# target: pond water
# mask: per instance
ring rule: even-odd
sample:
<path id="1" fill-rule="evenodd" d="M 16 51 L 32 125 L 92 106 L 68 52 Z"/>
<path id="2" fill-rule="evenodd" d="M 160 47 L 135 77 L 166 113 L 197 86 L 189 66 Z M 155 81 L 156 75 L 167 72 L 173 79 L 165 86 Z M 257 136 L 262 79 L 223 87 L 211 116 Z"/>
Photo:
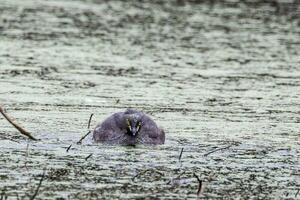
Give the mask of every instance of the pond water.
<path id="1" fill-rule="evenodd" d="M 141 199 L 145 198 L 176 199 L 196 199 L 199 184 L 196 175 L 203 182 L 199 198 L 247 199 L 256 197 L 260 199 L 297 199 L 300 186 L 300 135 L 300 69 L 300 31 L 297 6 L 286 1 L 276 4 L 262 1 L 243 3 L 236 1 L 197 1 L 193 2 L 169 1 L 133 2 L 86 0 L 52 0 L 44 1 L 30 0 L 20 1 L 0 0 L 0 103 L 6 111 L 35 136 L 41 140 L 37 142 L 28 141 L 0 116 L 0 187 L 3 197 L 25 199 L 33 196 L 45 171 L 45 176 L 35 199 Z M 127 108 L 136 108 L 150 115 L 166 131 L 166 144 L 159 146 L 141 146 L 131 147 L 94 144 L 89 136 L 81 145 L 76 143 L 88 131 L 87 126 L 90 114 L 95 113 L 90 126 L 94 127 L 113 112 L 121 111 Z"/>

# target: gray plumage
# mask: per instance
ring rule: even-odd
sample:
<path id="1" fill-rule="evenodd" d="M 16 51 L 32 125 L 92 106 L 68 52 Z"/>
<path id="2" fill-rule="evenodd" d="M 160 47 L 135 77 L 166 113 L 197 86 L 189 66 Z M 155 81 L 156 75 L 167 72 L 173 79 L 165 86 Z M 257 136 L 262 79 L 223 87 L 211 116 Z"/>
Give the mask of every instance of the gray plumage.
<path id="1" fill-rule="evenodd" d="M 93 138 L 95 142 L 101 142 L 111 144 L 131 145 L 140 144 L 154 145 L 159 144 L 164 144 L 165 138 L 165 134 L 163 130 L 159 128 L 153 120 L 148 116 L 142 112 L 131 109 L 127 109 L 125 112 L 121 112 L 115 113 L 103 121 L 101 124 L 97 125 L 93 132 Z"/>

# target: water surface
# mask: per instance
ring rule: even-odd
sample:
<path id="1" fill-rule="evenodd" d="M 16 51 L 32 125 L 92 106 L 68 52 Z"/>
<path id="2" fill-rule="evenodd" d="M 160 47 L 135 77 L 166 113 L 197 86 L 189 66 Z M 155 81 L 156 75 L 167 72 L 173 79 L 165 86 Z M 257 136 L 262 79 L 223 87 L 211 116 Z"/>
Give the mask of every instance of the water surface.
<path id="1" fill-rule="evenodd" d="M 297 199 L 300 186 L 299 170 L 300 90 L 299 52 L 300 30 L 295 6 L 283 1 L 277 5 L 269 3 L 230 3 L 230 1 L 190 3 L 183 5 L 172 2 L 165 3 L 159 1 L 143 2 L 59 0 L 39 1 L 32 0 L 20 1 L 0 0 L 0 102 L 12 116 L 42 141 L 36 142 L 29 141 L 18 133 L 1 116 L 0 121 L 0 188 L 8 198 L 27 198 L 33 194 L 46 167 L 46 175 L 36 199 L 98 199 L 120 198 L 125 199 L 151 198 L 172 199 L 193 199 L 197 197 L 198 183 L 194 173 L 203 181 L 201 198 L 245 199 L 254 197 L 272 199 Z M 139 109 L 149 114 L 166 132 L 166 144 L 161 146 L 145 146 L 129 147 L 94 144 L 87 138 L 81 145 L 75 144 L 87 131 L 87 124 L 90 114 L 94 113 L 92 127 L 114 112 L 121 111 L 129 107 Z M 178 156 L 184 147 L 181 162 Z M 224 149 L 204 156 L 218 148 Z"/>

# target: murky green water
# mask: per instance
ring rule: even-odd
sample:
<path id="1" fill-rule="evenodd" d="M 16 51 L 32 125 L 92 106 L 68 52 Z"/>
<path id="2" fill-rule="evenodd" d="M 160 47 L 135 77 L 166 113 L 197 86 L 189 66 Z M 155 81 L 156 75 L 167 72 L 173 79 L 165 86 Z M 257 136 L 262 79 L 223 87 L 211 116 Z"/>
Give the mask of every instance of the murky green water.
<path id="1" fill-rule="evenodd" d="M 197 197 L 198 182 L 193 173 L 197 174 L 203 182 L 201 198 L 239 199 L 244 198 L 297 199 L 300 186 L 299 170 L 300 90 L 300 29 L 295 6 L 284 2 L 276 8 L 267 3 L 245 4 L 226 1 L 214 4 L 203 2 L 198 4 L 188 3 L 180 7 L 174 2 L 165 3 L 156 1 L 151 3 L 114 1 L 104 2 L 95 0 L 85 1 L 58 0 L 40 1 L 30 0 L 20 1 L 0 0 L 0 102 L 12 116 L 42 141 L 36 142 L 27 141 L 1 117 L 0 122 L 0 188 L 9 199 L 27 199 L 33 195 L 45 167 L 46 175 L 36 199 L 52 199 L 56 198 L 71 199 L 136 199 L 140 198 L 183 199 L 193 199 Z M 112 113 L 128 107 L 137 108 L 151 115 L 166 130 L 166 145 L 156 147 L 138 146 L 134 148 L 93 144 L 89 137 L 80 145 L 75 144 L 87 131 L 87 124 L 90 114 L 94 113 L 92 127 Z M 205 155 L 214 149 L 226 147 L 231 144 L 235 144 L 228 148 Z M 181 148 L 185 148 L 180 163 L 178 160 Z M 72 144 L 70 151 L 65 150 Z"/>

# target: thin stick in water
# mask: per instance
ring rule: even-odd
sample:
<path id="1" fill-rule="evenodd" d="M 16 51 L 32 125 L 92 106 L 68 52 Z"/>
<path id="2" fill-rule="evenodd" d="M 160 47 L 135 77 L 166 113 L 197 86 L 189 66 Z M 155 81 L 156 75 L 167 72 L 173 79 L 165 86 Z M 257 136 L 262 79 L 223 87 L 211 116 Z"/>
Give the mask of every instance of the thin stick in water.
<path id="1" fill-rule="evenodd" d="M 92 152 L 91 154 L 86 157 L 85 160 L 87 161 L 93 154 Z"/>
<path id="2" fill-rule="evenodd" d="M 88 129 L 90 129 L 90 125 L 92 118 L 94 114 L 92 113 L 90 116 L 88 123 Z"/>
<path id="3" fill-rule="evenodd" d="M 225 147 L 219 148 L 216 149 L 211 151 L 204 154 L 203 156 L 208 156 L 208 155 L 218 151 L 224 150 L 229 148 L 233 146 L 238 144 L 239 143 L 235 143 L 231 144 Z"/>
<path id="4" fill-rule="evenodd" d="M 66 152 L 68 152 L 72 146 L 72 143 L 66 150 Z"/>
<path id="5" fill-rule="evenodd" d="M 295 195 L 295 198 L 298 196 L 300 189 L 298 189 Z"/>
<path id="6" fill-rule="evenodd" d="M 180 162 L 183 152 L 184 148 L 182 148 L 179 156 L 179 160 Z"/>
<path id="7" fill-rule="evenodd" d="M 46 169 L 44 169 L 44 171 L 38 185 L 36 189 L 34 194 L 33 195 L 30 199 L 30 200 L 34 200 L 38 193 L 44 179 L 46 171 Z"/>
<path id="8" fill-rule="evenodd" d="M 28 137 L 29 139 L 37 141 L 35 140 L 38 140 L 34 137 L 27 131 L 16 123 L 6 114 L 1 106 L 0 107 L 0 112 L 8 122 L 12 125 L 22 134 Z"/>
<path id="9" fill-rule="evenodd" d="M 194 176 L 197 180 L 199 184 L 198 187 L 197 196 L 200 196 L 201 191 L 202 187 L 202 181 L 195 173 L 193 174 Z"/>
<path id="10" fill-rule="evenodd" d="M 85 139 L 91 132 L 92 131 L 88 131 L 77 143 L 77 144 L 81 144 L 83 139 Z"/>

